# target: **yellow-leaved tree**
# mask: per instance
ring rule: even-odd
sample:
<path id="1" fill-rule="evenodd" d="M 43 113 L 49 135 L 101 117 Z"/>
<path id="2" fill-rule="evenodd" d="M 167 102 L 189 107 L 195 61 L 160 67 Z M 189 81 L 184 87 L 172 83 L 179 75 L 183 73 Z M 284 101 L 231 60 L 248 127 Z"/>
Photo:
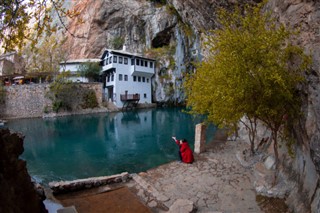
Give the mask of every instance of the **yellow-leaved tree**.
<path id="1" fill-rule="evenodd" d="M 244 11 L 238 7 L 231 13 L 225 10 L 219 11 L 219 19 L 221 27 L 211 31 L 205 44 L 209 54 L 203 62 L 198 64 L 195 73 L 189 75 L 186 80 L 184 86 L 187 97 L 187 104 L 191 109 L 192 113 L 207 115 L 208 121 L 212 122 L 220 127 L 227 128 L 234 131 L 238 124 L 244 117 L 251 122 L 244 123 L 249 131 L 251 146 L 251 152 L 254 153 L 254 142 L 256 135 L 256 124 L 257 120 L 261 121 L 271 130 L 274 147 L 276 161 L 278 161 L 278 137 L 287 122 L 292 121 L 300 115 L 301 102 L 297 86 L 304 82 L 304 73 L 311 62 L 310 57 L 304 54 L 302 49 L 292 43 L 290 39 L 294 33 L 272 18 L 270 13 L 261 11 L 265 3 L 261 3 L 256 6 L 245 6 Z"/>

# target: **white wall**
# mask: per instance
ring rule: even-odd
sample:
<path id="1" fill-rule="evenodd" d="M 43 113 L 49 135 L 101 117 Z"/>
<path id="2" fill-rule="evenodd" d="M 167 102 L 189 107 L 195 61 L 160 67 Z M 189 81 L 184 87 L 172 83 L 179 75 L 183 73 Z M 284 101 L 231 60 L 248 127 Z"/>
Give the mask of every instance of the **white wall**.
<path id="1" fill-rule="evenodd" d="M 73 82 L 81 82 L 88 83 L 89 81 L 87 78 L 83 77 L 72 76 L 72 77 L 67 78 Z"/>
<path id="2" fill-rule="evenodd" d="M 78 72 L 78 67 L 79 69 L 80 64 L 76 63 L 78 64 L 72 63 L 74 64 L 66 64 L 60 65 L 60 70 L 58 71 L 62 72 L 65 71 Z"/>
<path id="3" fill-rule="evenodd" d="M 73 82 L 89 82 L 89 79 L 84 77 L 78 76 L 76 75 L 79 75 L 78 68 L 79 70 L 80 63 L 74 63 L 70 64 L 60 64 L 60 69 L 59 71 L 61 72 L 66 71 L 70 71 L 72 76 L 67 79 L 71 80 Z"/>

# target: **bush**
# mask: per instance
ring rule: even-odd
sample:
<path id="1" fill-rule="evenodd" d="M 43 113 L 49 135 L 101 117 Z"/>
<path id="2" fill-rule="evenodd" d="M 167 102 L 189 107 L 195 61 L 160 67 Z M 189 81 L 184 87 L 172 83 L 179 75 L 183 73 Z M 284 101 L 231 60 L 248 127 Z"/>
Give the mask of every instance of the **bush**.
<path id="1" fill-rule="evenodd" d="M 59 112 L 59 111 L 63 104 L 62 105 L 62 101 L 58 100 L 57 100 L 53 102 L 53 110 L 55 113 Z"/>
<path id="2" fill-rule="evenodd" d="M 50 108 L 47 104 L 44 108 L 43 112 L 46 114 L 48 114 L 50 112 Z"/>
<path id="3" fill-rule="evenodd" d="M 82 108 L 85 109 L 90 108 L 94 108 L 99 106 L 98 103 L 95 92 L 92 90 L 87 90 L 85 91 L 84 91 L 82 99 L 83 99 L 83 101 Z"/>
<path id="4" fill-rule="evenodd" d="M 117 37 L 115 37 L 112 41 L 112 45 L 114 49 L 121 49 L 124 43 L 124 38 L 119 36 Z"/>

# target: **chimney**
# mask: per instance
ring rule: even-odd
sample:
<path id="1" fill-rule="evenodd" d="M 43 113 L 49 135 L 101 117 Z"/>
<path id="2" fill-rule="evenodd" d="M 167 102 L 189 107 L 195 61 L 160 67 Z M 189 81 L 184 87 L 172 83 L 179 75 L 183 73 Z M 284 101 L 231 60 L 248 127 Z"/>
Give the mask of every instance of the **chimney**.
<path id="1" fill-rule="evenodd" d="M 123 45 L 123 49 L 121 50 L 126 51 L 126 47 L 127 46 Z"/>

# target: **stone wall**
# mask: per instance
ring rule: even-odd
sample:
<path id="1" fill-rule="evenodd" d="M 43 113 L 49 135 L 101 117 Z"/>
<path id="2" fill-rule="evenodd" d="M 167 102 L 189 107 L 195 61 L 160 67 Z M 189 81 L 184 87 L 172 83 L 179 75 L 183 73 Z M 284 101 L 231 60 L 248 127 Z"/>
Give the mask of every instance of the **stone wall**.
<path id="1" fill-rule="evenodd" d="M 45 96 L 46 93 L 49 89 L 49 84 L 33 84 L 29 85 L 17 85 L 6 87 L 6 96 L 4 108 L 2 110 L 2 118 L 12 118 L 33 117 L 41 117 L 43 113 L 45 105 L 51 105 L 51 101 Z"/>
<path id="2" fill-rule="evenodd" d="M 28 85 L 17 85 L 5 87 L 6 91 L 6 95 L 5 104 L 1 108 L 1 118 L 5 119 L 20 118 L 38 117 L 42 117 L 46 114 L 44 112 L 46 108 L 50 109 L 52 105 L 52 101 L 48 98 L 47 94 L 49 91 L 49 84 L 32 84 Z M 102 106 L 102 83 L 84 83 L 80 86 L 87 88 L 93 89 L 95 91 L 97 99 L 99 106 Z M 74 97 L 76 101 L 78 97 Z"/>

